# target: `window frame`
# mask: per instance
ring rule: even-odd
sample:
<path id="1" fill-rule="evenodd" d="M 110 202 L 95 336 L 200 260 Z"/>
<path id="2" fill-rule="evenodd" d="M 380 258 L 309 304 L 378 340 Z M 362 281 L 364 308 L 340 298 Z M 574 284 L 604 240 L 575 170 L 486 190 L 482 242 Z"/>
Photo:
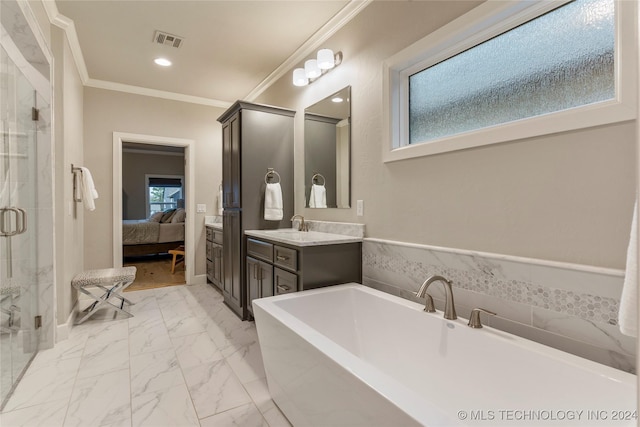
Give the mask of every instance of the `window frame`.
<path id="1" fill-rule="evenodd" d="M 145 205 L 147 218 L 149 218 L 151 214 L 150 203 L 151 205 L 149 191 L 150 178 L 159 178 L 180 179 L 181 185 L 181 190 L 184 198 L 185 188 L 185 180 L 183 175 L 175 175 L 153 174 L 145 174 Z"/>
<path id="2" fill-rule="evenodd" d="M 390 162 L 471 148 L 637 119 L 637 79 L 636 2 L 615 0 L 615 97 L 611 100 L 518 120 L 410 145 L 408 132 L 409 126 L 409 76 L 455 55 L 565 4 L 571 0 L 525 2 L 513 0 L 496 2 L 487 1 L 384 61 L 383 66 L 384 127 L 383 162 Z"/>

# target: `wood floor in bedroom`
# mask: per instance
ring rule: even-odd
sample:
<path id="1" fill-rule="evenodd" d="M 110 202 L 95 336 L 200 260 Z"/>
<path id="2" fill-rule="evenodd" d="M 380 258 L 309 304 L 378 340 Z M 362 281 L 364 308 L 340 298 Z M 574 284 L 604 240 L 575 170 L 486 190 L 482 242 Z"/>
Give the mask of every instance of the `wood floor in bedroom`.
<path id="1" fill-rule="evenodd" d="M 181 263 L 176 266 L 175 273 L 171 275 L 171 265 L 172 255 L 160 255 L 137 257 L 125 258 L 123 266 L 134 266 L 137 268 L 136 279 L 124 292 L 131 291 L 144 290 L 179 285 L 183 285 L 186 283 L 185 278 L 184 263 Z"/>

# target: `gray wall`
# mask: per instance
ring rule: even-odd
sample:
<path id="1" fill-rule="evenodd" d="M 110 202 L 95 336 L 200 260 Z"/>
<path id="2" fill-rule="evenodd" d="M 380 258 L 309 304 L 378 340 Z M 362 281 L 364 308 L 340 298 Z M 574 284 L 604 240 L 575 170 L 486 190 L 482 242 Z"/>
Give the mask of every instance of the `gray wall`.
<path id="1" fill-rule="evenodd" d="M 71 171 L 71 164 L 78 166 L 84 165 L 83 139 L 83 86 L 73 60 L 69 44 L 63 31 L 56 27 L 51 26 L 51 47 L 54 57 L 54 120 L 55 130 L 55 168 L 54 172 L 55 186 L 55 243 L 57 324 L 61 325 L 66 323 L 77 298 L 77 293 L 71 286 L 71 280 L 78 273 L 84 270 L 84 224 L 85 212 L 83 204 L 73 202 L 73 183 Z"/>
<path id="2" fill-rule="evenodd" d="M 620 269 L 624 267 L 635 191 L 635 122 L 629 122 L 556 134 L 385 164 L 382 160 L 383 86 L 383 61 L 404 48 L 471 9 L 480 2 L 373 2 L 354 19 L 324 43 L 323 47 L 343 51 L 344 59 L 341 65 L 307 87 L 293 87 L 289 72 L 255 101 L 296 109 L 296 211 L 311 219 L 365 223 L 369 237 L 607 267 Z M 352 209 L 318 210 L 304 209 L 304 127 L 303 112 L 306 107 L 348 85 L 352 85 Z M 356 216 L 355 206 L 358 199 L 364 200 L 364 217 Z"/>
<path id="3" fill-rule="evenodd" d="M 124 132 L 137 134 L 190 139 L 196 141 L 192 154 L 195 160 L 195 204 L 206 204 L 207 212 L 196 213 L 194 239 L 196 251 L 195 275 L 205 275 L 205 250 L 204 215 L 215 215 L 215 205 L 218 186 L 221 181 L 221 126 L 215 119 L 223 113 L 224 109 L 94 88 L 85 88 L 84 99 L 84 135 L 85 165 L 91 169 L 100 197 L 96 202 L 96 210 L 85 217 L 85 268 L 110 268 L 113 263 L 113 171 L 112 167 L 113 143 L 113 132 Z"/>
<path id="4" fill-rule="evenodd" d="M 123 219 L 143 219 L 147 217 L 146 208 L 146 185 L 145 174 L 167 175 L 184 176 L 184 155 L 172 155 L 123 152 L 122 162 L 123 204 Z"/>

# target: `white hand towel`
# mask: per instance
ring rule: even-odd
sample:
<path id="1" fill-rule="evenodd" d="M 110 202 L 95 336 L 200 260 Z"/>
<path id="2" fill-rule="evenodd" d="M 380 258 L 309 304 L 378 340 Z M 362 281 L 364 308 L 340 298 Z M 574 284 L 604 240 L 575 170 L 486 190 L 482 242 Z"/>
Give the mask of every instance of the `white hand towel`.
<path id="1" fill-rule="evenodd" d="M 636 201 L 631 227 L 631 233 L 627 253 L 625 276 L 622 291 L 618 319 L 620 331 L 624 334 L 630 336 L 637 336 L 638 310 L 638 266 L 637 262 L 638 256 L 638 243 L 637 236 L 638 232 L 637 219 L 638 214 L 637 209 L 637 203 Z"/>
<path id="2" fill-rule="evenodd" d="M 220 184 L 218 194 L 218 215 L 221 216 L 223 215 L 223 195 L 222 184 Z"/>
<path id="3" fill-rule="evenodd" d="M 264 219 L 271 221 L 279 221 L 283 219 L 283 204 L 281 187 L 279 183 L 266 183 L 265 198 L 265 202 Z"/>
<path id="4" fill-rule="evenodd" d="M 81 181 L 82 197 L 85 208 L 91 211 L 95 210 L 95 204 L 94 200 L 98 198 L 99 196 L 94 184 L 91 173 L 88 168 L 84 167 L 80 167 L 81 171 L 82 179 Z"/>
<path id="5" fill-rule="evenodd" d="M 326 201 L 326 190 L 324 185 L 313 184 L 310 192 L 309 205 L 310 208 L 327 208 Z"/>

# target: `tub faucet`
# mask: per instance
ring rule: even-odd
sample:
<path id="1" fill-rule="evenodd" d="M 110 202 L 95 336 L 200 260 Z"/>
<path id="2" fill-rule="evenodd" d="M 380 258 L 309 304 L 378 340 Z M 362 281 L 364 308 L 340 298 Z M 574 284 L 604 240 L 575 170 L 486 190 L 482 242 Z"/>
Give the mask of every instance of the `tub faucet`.
<path id="1" fill-rule="evenodd" d="M 444 313 L 444 318 L 450 320 L 457 319 L 454 303 L 452 287 L 452 282 L 448 280 L 442 276 L 437 275 L 433 275 L 426 280 L 422 285 L 416 295 L 419 299 L 427 296 L 427 306 L 425 307 L 425 311 L 429 311 L 429 305 L 430 295 L 426 292 L 431 283 L 438 281 L 443 282 L 445 290 L 446 296 L 445 306 Z"/>
<path id="2" fill-rule="evenodd" d="M 296 214 L 291 219 L 292 223 L 296 218 L 300 219 L 300 222 L 298 226 L 298 231 L 308 231 L 308 225 L 306 224 L 305 223 L 304 217 L 302 215 Z"/>

